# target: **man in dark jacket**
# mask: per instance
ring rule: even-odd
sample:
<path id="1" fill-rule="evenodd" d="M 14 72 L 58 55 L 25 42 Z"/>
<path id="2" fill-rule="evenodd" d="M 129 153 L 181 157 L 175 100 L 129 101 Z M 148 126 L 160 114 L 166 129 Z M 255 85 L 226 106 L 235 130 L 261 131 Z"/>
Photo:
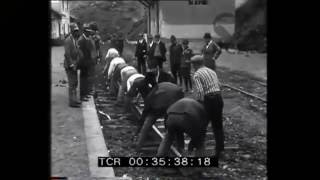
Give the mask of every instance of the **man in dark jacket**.
<path id="1" fill-rule="evenodd" d="M 204 152 L 205 146 L 205 139 L 208 122 L 206 115 L 206 112 L 202 104 L 193 99 L 188 98 L 184 98 L 177 101 L 168 108 L 167 112 L 167 116 L 165 120 L 166 133 L 165 137 L 162 141 L 158 149 L 157 156 L 167 156 L 170 149 L 170 147 L 173 143 L 173 142 L 176 137 L 179 152 L 182 153 L 184 149 L 184 133 L 188 134 L 191 138 L 188 148 L 189 153 L 191 153 L 195 147 L 196 149 L 196 156 L 202 156 Z"/>
<path id="2" fill-rule="evenodd" d="M 170 106 L 171 105 L 180 99 L 184 97 L 184 93 L 180 87 L 172 83 L 168 82 L 161 82 L 163 83 L 156 84 L 152 89 L 145 99 L 144 104 L 145 107 L 142 113 L 141 118 L 141 122 L 143 122 L 143 124 L 142 129 L 141 127 L 136 147 L 138 151 L 141 148 L 147 137 L 147 135 L 150 131 L 153 125 L 157 119 L 165 115 L 167 110 Z"/>
<path id="3" fill-rule="evenodd" d="M 167 61 L 166 60 L 166 50 L 167 52 L 165 45 L 161 40 L 160 42 L 160 35 L 158 34 L 156 34 L 154 38 L 154 41 L 150 44 L 150 48 L 148 52 L 149 58 L 151 60 L 157 61 L 155 62 L 157 63 L 156 66 L 158 66 L 161 70 L 163 67 L 163 62 Z M 148 67 L 151 69 L 156 68 L 154 67 Z"/>
<path id="4" fill-rule="evenodd" d="M 180 72 L 180 64 L 182 56 L 183 49 L 182 48 L 181 44 L 178 44 L 175 36 L 172 35 L 170 38 L 172 45 L 171 43 L 170 50 L 170 63 L 171 71 L 175 79 L 175 83 L 177 84 L 177 80 L 179 76 L 179 78 L 180 86 L 182 83 L 182 78 Z"/>
<path id="5" fill-rule="evenodd" d="M 69 106 L 72 107 L 80 107 L 79 103 L 82 103 L 77 100 L 76 89 L 78 84 L 77 69 L 80 57 L 80 51 L 78 47 L 77 40 L 79 36 L 79 29 L 77 25 L 75 24 L 70 24 L 71 34 L 66 38 L 64 46 L 65 50 L 65 54 L 64 65 L 66 73 L 68 78 L 69 88 Z"/>
<path id="6" fill-rule="evenodd" d="M 78 42 L 79 47 L 83 55 L 81 59 L 80 60 L 80 67 L 79 65 L 80 73 L 80 97 L 82 101 L 88 101 L 89 95 L 91 89 L 91 85 L 92 85 L 90 77 L 92 69 L 92 67 L 94 67 L 96 60 L 96 50 L 94 46 L 94 42 L 90 36 L 92 32 L 88 24 L 84 24 L 83 27 L 83 33 Z"/>
<path id="7" fill-rule="evenodd" d="M 204 38 L 206 44 L 205 45 L 202 50 L 202 54 L 204 58 L 204 65 L 209 68 L 215 71 L 216 67 L 216 60 L 220 55 L 222 53 L 221 48 L 217 44 L 212 38 L 210 33 L 205 33 Z"/>
<path id="8" fill-rule="evenodd" d="M 147 43 L 143 37 L 143 35 L 141 34 L 139 34 L 139 40 L 138 38 L 136 48 L 135 55 L 136 59 L 137 57 L 138 72 L 144 74 L 146 73 L 146 65 L 145 56 L 147 52 Z"/>

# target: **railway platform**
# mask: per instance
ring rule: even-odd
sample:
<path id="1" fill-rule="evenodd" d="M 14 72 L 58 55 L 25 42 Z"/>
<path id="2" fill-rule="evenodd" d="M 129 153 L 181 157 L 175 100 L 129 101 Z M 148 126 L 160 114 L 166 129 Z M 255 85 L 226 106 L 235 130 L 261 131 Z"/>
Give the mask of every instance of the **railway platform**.
<path id="1" fill-rule="evenodd" d="M 67 88 L 66 77 L 62 64 L 63 60 L 63 47 L 54 47 L 52 50 L 52 54 L 51 89 L 51 177 L 66 177 L 69 179 L 86 180 L 90 179 L 109 180 L 117 179 L 128 180 L 132 178 L 126 177 L 116 177 L 112 168 L 101 168 L 97 167 L 97 156 L 109 156 L 105 141 L 102 134 L 94 103 L 92 96 L 89 101 L 82 104 L 81 108 L 72 108 L 68 106 Z"/>

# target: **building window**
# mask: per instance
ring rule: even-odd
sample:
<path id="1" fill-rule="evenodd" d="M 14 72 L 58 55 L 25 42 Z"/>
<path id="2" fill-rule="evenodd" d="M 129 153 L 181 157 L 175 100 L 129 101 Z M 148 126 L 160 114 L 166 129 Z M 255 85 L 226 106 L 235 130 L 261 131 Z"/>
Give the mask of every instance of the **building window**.
<path id="1" fill-rule="evenodd" d="M 189 5 L 207 5 L 208 3 L 208 1 L 206 0 L 189 0 Z"/>

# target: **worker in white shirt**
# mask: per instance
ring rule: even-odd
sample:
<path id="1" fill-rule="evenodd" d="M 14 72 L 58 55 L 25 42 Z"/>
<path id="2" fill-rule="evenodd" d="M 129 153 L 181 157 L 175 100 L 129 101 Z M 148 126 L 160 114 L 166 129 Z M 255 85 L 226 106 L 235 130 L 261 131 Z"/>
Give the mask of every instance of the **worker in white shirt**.
<path id="1" fill-rule="evenodd" d="M 112 96 L 116 96 L 118 92 L 118 85 L 117 83 L 121 77 L 120 70 L 126 66 L 128 66 L 127 65 L 124 59 L 120 57 L 115 57 L 117 58 L 112 59 L 110 63 L 110 65 L 108 71 L 108 77 L 107 81 L 110 82 L 110 92 Z"/>

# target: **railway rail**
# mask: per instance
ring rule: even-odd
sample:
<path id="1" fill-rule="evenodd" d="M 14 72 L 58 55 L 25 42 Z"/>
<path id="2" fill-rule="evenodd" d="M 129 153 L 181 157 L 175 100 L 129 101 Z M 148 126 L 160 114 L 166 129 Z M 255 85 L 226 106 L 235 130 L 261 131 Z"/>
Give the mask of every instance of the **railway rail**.
<path id="1" fill-rule="evenodd" d="M 219 84 L 224 87 L 226 87 L 239 92 L 248 96 L 259 100 L 265 103 L 267 102 L 267 100 L 254 94 L 248 92 L 235 87 L 228 84 L 223 83 Z"/>

